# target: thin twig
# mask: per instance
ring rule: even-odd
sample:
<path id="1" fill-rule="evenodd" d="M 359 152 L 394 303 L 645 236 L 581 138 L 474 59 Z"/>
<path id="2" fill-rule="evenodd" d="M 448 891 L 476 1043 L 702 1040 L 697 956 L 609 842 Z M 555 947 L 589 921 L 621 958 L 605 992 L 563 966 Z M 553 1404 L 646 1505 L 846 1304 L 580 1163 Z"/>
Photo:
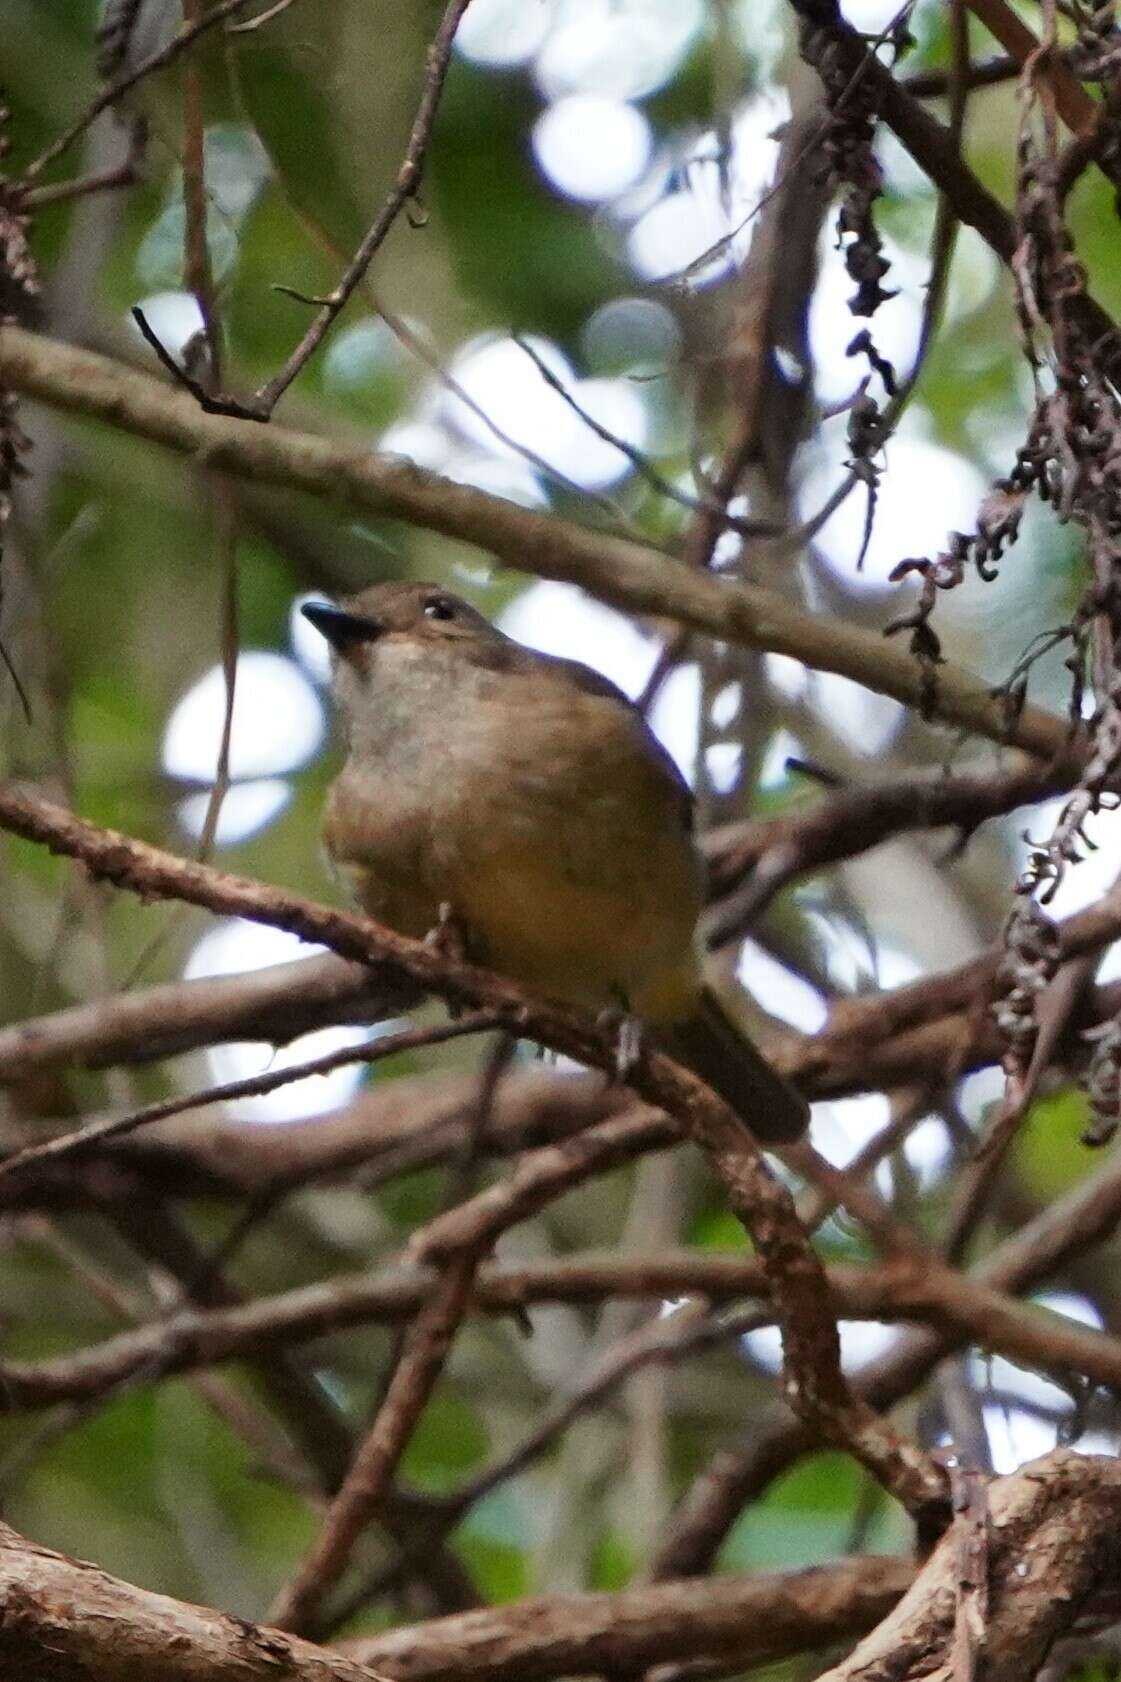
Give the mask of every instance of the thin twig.
<path id="1" fill-rule="evenodd" d="M 423 92 L 396 181 L 378 214 L 331 293 L 320 301 L 320 310 L 283 367 L 256 392 L 245 409 L 248 416 L 267 419 L 286 390 L 307 363 L 363 279 L 372 260 L 407 203 L 414 198 L 420 186 L 442 90 L 449 69 L 455 33 L 470 0 L 450 0 L 427 54 Z"/>
<path id="2" fill-rule="evenodd" d="M 230 762 L 240 639 L 238 603 L 238 513 L 223 481 L 210 478 L 207 484 L 216 508 L 216 548 L 222 582 L 220 609 L 220 660 L 224 685 L 224 708 L 215 773 L 208 793 L 196 856 L 200 862 L 208 862 L 212 855 L 222 808 L 231 785 Z M 131 990 L 182 921 L 186 908 L 181 906 L 149 941 L 131 967 L 121 990 Z M 218 333 L 216 321 L 211 356 L 217 355 Z"/>
<path id="3" fill-rule="evenodd" d="M 549 388 L 555 391 L 593 434 L 619 451 L 647 483 L 662 496 L 693 512 L 712 514 L 720 524 L 748 538 L 782 535 L 772 522 L 736 516 L 714 498 L 693 496 L 665 478 L 642 451 L 604 425 L 587 411 L 526 338 L 513 332 L 512 340 L 529 358 Z"/>
<path id="4" fill-rule="evenodd" d="M 304 1062 L 270 1070 L 258 1075 L 217 1085 L 200 1091 L 152 1103 L 125 1116 L 105 1118 L 85 1127 L 26 1148 L 0 1160 L 0 1180 L 35 1163 L 53 1161 L 132 1132 L 138 1128 L 197 1107 L 267 1094 L 300 1079 L 323 1075 L 356 1062 L 375 1063 L 398 1053 L 490 1030 L 499 1024 L 494 1012 L 483 1010 L 452 1021 L 421 1028 L 410 1028 L 365 1044 L 347 1046 Z"/>
<path id="5" fill-rule="evenodd" d="M 357 1452 L 344 1481 L 325 1518 L 320 1534 L 273 1608 L 271 1621 L 281 1628 L 302 1631 L 312 1625 L 321 1602 L 344 1573 L 359 1535 L 376 1517 L 397 1466 L 443 1368 L 467 1306 L 478 1259 L 477 1251 L 468 1251 L 448 1261 L 431 1296 L 411 1326 L 398 1363 L 372 1427 Z"/>
<path id="6" fill-rule="evenodd" d="M 616 499 L 600 492 L 591 492 L 561 471 L 544 456 L 503 428 L 442 363 L 439 357 L 427 344 L 423 335 L 417 332 L 401 317 L 386 307 L 382 301 L 371 293 L 368 283 L 364 283 L 364 293 L 372 307 L 402 345 L 431 371 L 443 387 L 486 427 L 499 444 L 517 454 L 545 478 L 585 504 L 598 506 L 624 531 L 631 535 L 640 535 L 641 528 Z"/>
<path id="7" fill-rule="evenodd" d="M 251 0 L 218 0 L 215 4 L 192 24 L 182 27 L 167 45 L 151 54 L 132 69 L 103 88 L 84 111 L 34 160 L 24 169 L 19 179 L 24 184 L 34 180 L 84 133 L 101 113 L 118 103 L 123 96 L 148 77 L 175 61 L 206 31 L 217 26 L 245 9 Z"/>
<path id="8" fill-rule="evenodd" d="M 201 316 L 206 353 L 205 383 L 214 391 L 220 389 L 222 380 L 221 327 L 218 318 L 208 243 L 205 156 L 204 92 L 200 67 L 192 56 L 184 65 L 182 102 L 183 118 L 183 197 L 184 219 L 183 250 L 183 278 L 185 289 L 194 296 Z M 184 27 L 197 26 L 205 14 L 204 0 L 180 0 Z"/>
<path id="9" fill-rule="evenodd" d="M 1014 79 L 1019 74 L 1020 64 L 1010 55 L 998 55 L 989 59 L 968 64 L 964 85 L 970 90 L 992 86 Z M 924 69 L 899 78 L 901 84 L 912 97 L 921 99 L 946 97 L 955 78 L 955 71 L 951 67 L 946 69 Z"/>
<path id="10" fill-rule="evenodd" d="M 140 180 L 139 163 L 130 157 L 121 163 L 71 180 L 53 183 L 17 194 L 20 213 L 33 213 L 43 208 L 72 201 L 106 191 L 114 191 L 135 185 Z"/>

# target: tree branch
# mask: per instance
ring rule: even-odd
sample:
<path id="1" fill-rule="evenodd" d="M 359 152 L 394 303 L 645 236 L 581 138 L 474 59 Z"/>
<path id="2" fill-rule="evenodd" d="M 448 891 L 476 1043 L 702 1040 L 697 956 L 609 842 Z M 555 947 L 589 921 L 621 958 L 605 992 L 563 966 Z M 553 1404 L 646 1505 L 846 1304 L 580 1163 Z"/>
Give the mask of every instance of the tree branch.
<path id="1" fill-rule="evenodd" d="M 361 1661 L 248 1622 L 135 1587 L 84 1562 L 79 1562 L 27 1541 L 5 1524 L 0 1527 L 0 1666 L 7 1677 L 34 1677 L 36 1682 L 71 1682 L 96 1675 L 98 1682 L 279 1682 L 370 1682 L 376 1675 Z"/>
<path id="2" fill-rule="evenodd" d="M 274 1128 L 251 1129 L 221 1113 L 185 1117 L 105 1145 L 94 1160 L 55 1167 L 48 1161 L 20 1180 L 21 1208 L 105 1207 L 140 1195 L 178 1198 L 203 1196 L 268 1203 L 294 1189 L 354 1175 L 367 1190 L 403 1173 L 455 1159 L 467 1140 L 466 1123 L 478 1086 L 477 1077 L 461 1073 L 432 1073 L 375 1084 L 338 1111 Z M 488 1113 L 480 1144 L 484 1154 L 504 1157 L 530 1147 L 565 1138 L 635 1106 L 630 1094 L 594 1075 L 581 1076 L 536 1068 L 512 1071 L 501 1084 Z M 675 1143 L 679 1133 L 664 1120 L 665 1141 Z"/>
<path id="3" fill-rule="evenodd" d="M 360 1325 L 406 1325 L 428 1302 L 438 1275 L 432 1268 L 399 1263 L 227 1307 L 183 1310 L 157 1322 L 127 1330 L 90 1347 L 40 1361 L 0 1363 L 0 1411 L 22 1412 L 61 1402 L 84 1402 L 131 1382 L 149 1382 L 234 1360 L 243 1360 Z M 990 1283 L 942 1268 L 894 1262 L 882 1266 L 831 1264 L 825 1275 L 830 1311 L 839 1317 L 929 1325 L 948 1338 L 948 1347 L 971 1344 L 1067 1382 L 1073 1372 L 1121 1394 L 1121 1339 L 1022 1302 Z M 489 1264 L 478 1271 L 470 1303 L 472 1313 L 519 1316 L 530 1307 L 545 1304 L 599 1304 L 609 1300 L 660 1302 L 689 1296 L 718 1303 L 757 1298 L 765 1306 L 769 1288 L 758 1260 L 672 1251 L 664 1256 L 637 1260 L 593 1253 L 522 1265 Z"/>
<path id="4" fill-rule="evenodd" d="M 1020 1682 L 1035 1675 L 1056 1639 L 1072 1627 L 1087 1602 L 1099 1588 L 1114 1587 L 1121 1562 L 1121 1464 L 1116 1459 L 1059 1450 L 990 1485 L 985 1556 L 988 1608 L 981 1636 L 985 1682 Z M 950 1531 L 900 1604 L 848 1659 L 821 1677 L 821 1682 L 954 1682 L 963 1675 L 954 1658 L 954 1620 L 960 1594 L 957 1537 Z"/>
<path id="5" fill-rule="evenodd" d="M 318 1536 L 273 1607 L 273 1620 L 284 1629 L 306 1630 L 312 1625 L 325 1597 L 343 1575 L 361 1532 L 379 1516 L 401 1459 L 439 1377 L 467 1308 L 479 1252 L 470 1248 L 449 1260 L 411 1323 L 378 1412 L 326 1514 Z"/>
<path id="6" fill-rule="evenodd" d="M 1002 773 L 923 773 L 842 791 L 779 816 L 756 819 L 708 833 L 702 840 L 709 863 L 710 896 L 721 901 L 732 895 L 731 903 L 717 906 L 718 921 L 709 934 L 713 947 L 742 933 L 782 888 L 799 876 L 854 857 L 908 831 L 954 826 L 967 835 L 988 819 L 1048 798 L 1070 786 L 1071 777 L 1061 770 L 1018 767 Z"/>
<path id="7" fill-rule="evenodd" d="M 954 726 L 1021 747 L 1045 759 L 1061 759 L 1070 749 L 1066 722 L 1030 705 L 1013 721 L 981 680 L 949 665 L 939 666 L 932 704 L 927 676 L 908 652 L 853 624 L 810 614 L 764 588 L 714 577 L 631 541 L 596 532 L 440 477 L 409 462 L 288 429 L 202 413 L 190 396 L 108 358 L 4 326 L 0 330 L 0 381 L 23 394 L 132 432 L 235 477 L 330 497 L 477 545 L 513 568 L 579 585 L 597 597 L 631 614 L 667 617 L 726 642 L 790 655 L 817 669 L 837 672 Z"/>
<path id="8" fill-rule="evenodd" d="M 676 1512 L 654 1563 L 655 1574 L 671 1578 L 706 1569 L 743 1505 L 814 1443 L 804 1425 L 785 1412 L 754 1423 L 743 1442 L 718 1454 L 694 1482 Z M 1121 1218 L 1121 1156 L 1114 1156 L 1093 1176 L 1050 1205 L 985 1259 L 973 1276 L 976 1281 L 1007 1293 L 1024 1292 L 1113 1235 Z M 908 1333 L 893 1350 L 864 1369 L 855 1382 L 863 1395 L 877 1408 L 891 1408 L 921 1385 L 942 1357 L 953 1350 L 954 1339 L 925 1330 Z"/>
<path id="9" fill-rule="evenodd" d="M 770 1172 L 752 1136 L 737 1117 L 702 1081 L 661 1053 L 642 1048 L 627 1083 L 648 1102 L 665 1109 L 712 1160 L 736 1217 L 743 1222 L 759 1253 L 779 1307 L 783 1340 L 785 1392 L 792 1406 L 828 1441 L 851 1452 L 918 1517 L 935 1521 L 943 1514 L 947 1485 L 942 1469 L 855 1396 L 842 1372 L 837 1327 L 828 1310 L 822 1266 L 799 1221 L 789 1192 Z M 455 1004 L 492 1009 L 501 1025 L 613 1075 L 617 1068 L 615 1036 L 571 1009 L 535 1001 L 501 976 L 455 961 L 426 943 L 401 936 L 365 917 L 339 912 L 267 885 L 187 861 L 77 818 L 28 791 L 0 787 L 0 827 L 81 860 L 93 874 L 146 897 L 169 897 L 285 929 L 305 940 L 322 942 L 342 956 L 360 959 L 393 979 L 410 981 Z M 57 1139 L 0 1163 L 0 1182 L 45 1155 L 59 1156 Z M 478 1203 L 478 1199 L 443 1218 L 447 1223 Z"/>
<path id="10" fill-rule="evenodd" d="M 347 1650 L 398 1682 L 541 1682 L 548 1678 L 606 1672 L 615 1674 L 675 1660 L 722 1660 L 743 1670 L 846 1640 L 890 1608 L 913 1579 L 914 1568 L 906 1561 L 866 1558 L 787 1574 L 668 1583 L 610 1594 L 585 1594 L 522 1600 L 513 1605 L 488 1608 L 344 1644 Z"/>
<path id="11" fill-rule="evenodd" d="M 103 88 L 84 111 L 24 170 L 19 178 L 20 185 L 36 179 L 48 165 L 65 152 L 91 125 L 100 114 L 118 103 L 124 95 L 150 76 L 174 62 L 205 32 L 230 20 L 247 8 L 251 0 L 218 0 L 197 21 L 183 25 L 165 46 L 155 51 L 130 70 L 116 78 Z"/>
<path id="12" fill-rule="evenodd" d="M 341 1023 L 366 1024 L 396 1013 L 416 1000 L 416 990 L 396 990 L 381 979 L 372 978 L 367 967 L 329 954 L 236 975 L 162 984 L 142 991 L 109 995 L 0 1029 L 0 1081 L 12 1081 L 33 1070 L 72 1065 L 89 1068 L 156 1060 L 228 1040 L 255 1038 L 281 1044 L 314 1028 Z"/>
<path id="13" fill-rule="evenodd" d="M 600 1654 L 639 1664 L 662 1653 L 705 1655 L 710 1632 L 719 1653 L 776 1658 L 849 1639 L 874 1625 L 909 1587 L 915 1572 L 906 1561 L 872 1558 L 782 1575 L 663 1585 L 612 1595 L 585 1595 L 530 1601 L 486 1613 L 481 1624 L 457 1627 L 471 1654 L 462 1673 L 450 1656 L 457 1625 L 443 1619 L 406 1632 L 414 1670 L 402 1667 L 401 1642 L 385 1668 L 375 1668 L 356 1643 L 354 1652 L 320 1647 L 272 1629 L 138 1588 L 95 1567 L 29 1542 L 5 1524 L 0 1527 L 0 1663 L 6 1676 L 61 1682 L 96 1676 L 99 1682 L 308 1682 L 377 1682 L 377 1677 L 443 1677 L 493 1675 L 505 1682 L 595 1669 Z M 543 1636 L 567 1632 L 554 1667 Z M 478 1661 L 489 1638 L 497 1669 L 483 1672 Z"/>

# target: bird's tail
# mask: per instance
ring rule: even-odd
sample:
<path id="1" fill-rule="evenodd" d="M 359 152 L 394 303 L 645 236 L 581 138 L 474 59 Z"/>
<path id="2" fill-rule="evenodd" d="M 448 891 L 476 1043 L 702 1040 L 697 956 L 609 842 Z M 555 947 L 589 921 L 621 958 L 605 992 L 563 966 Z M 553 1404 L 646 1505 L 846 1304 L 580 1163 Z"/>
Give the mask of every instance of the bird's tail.
<path id="1" fill-rule="evenodd" d="M 714 993 L 705 986 L 692 1017 L 658 1029 L 657 1040 L 664 1050 L 698 1074 L 731 1106 L 757 1138 L 768 1143 L 787 1143 L 798 1139 L 805 1130 L 810 1112 L 804 1100 L 768 1062 L 727 1014 Z"/>

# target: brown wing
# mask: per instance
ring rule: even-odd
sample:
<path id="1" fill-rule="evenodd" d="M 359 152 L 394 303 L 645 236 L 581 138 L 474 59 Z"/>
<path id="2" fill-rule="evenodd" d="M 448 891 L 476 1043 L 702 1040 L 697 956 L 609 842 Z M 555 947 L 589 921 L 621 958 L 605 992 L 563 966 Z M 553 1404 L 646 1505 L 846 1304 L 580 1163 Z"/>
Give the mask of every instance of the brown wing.
<path id="1" fill-rule="evenodd" d="M 598 671 L 579 661 L 551 655 L 527 648 L 500 632 L 471 652 L 478 664 L 495 671 L 540 672 L 551 669 L 559 680 L 575 687 L 584 693 L 616 702 L 630 713 L 638 725 L 649 747 L 652 760 L 660 765 L 668 781 L 676 791 L 682 824 L 689 834 L 694 829 L 695 805 L 693 793 L 674 760 L 659 740 L 636 705 L 614 682 Z"/>

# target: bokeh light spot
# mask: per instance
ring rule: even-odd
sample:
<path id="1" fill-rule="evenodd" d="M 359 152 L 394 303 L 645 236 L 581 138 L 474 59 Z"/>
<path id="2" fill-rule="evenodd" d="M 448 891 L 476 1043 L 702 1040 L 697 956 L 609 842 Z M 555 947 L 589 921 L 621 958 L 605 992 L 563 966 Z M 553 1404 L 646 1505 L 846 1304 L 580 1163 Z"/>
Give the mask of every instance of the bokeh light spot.
<path id="1" fill-rule="evenodd" d="M 573 95 L 559 100 L 544 111 L 533 129 L 533 148 L 541 169 L 554 187 L 571 198 L 594 203 L 614 197 L 635 182 L 648 162 L 652 148 L 650 125 L 644 115 L 629 103 L 594 95 Z"/>
<path id="2" fill-rule="evenodd" d="M 238 656 L 230 752 L 230 774 L 237 779 L 268 777 L 296 769 L 314 754 L 324 737 L 324 709 L 308 680 L 293 660 L 269 651 L 247 651 Z M 222 667 L 214 666 L 183 695 L 171 713 L 164 735 L 162 759 L 165 770 L 172 776 L 201 781 L 210 780 L 216 771 L 226 706 L 226 687 Z"/>

